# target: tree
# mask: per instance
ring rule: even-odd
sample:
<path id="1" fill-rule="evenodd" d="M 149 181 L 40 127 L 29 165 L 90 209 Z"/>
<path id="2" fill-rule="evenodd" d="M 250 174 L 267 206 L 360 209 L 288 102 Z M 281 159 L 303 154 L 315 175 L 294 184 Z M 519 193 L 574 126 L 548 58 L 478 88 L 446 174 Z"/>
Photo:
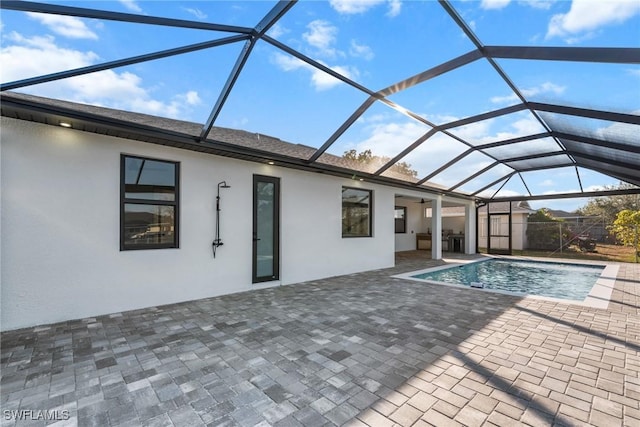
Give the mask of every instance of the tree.
<path id="1" fill-rule="evenodd" d="M 640 233 L 640 210 L 630 210 L 626 209 L 619 212 L 617 216 L 609 230 L 613 232 L 621 243 L 626 246 L 631 246 L 635 247 L 636 251 L 640 250 L 640 238 L 637 233 Z"/>
<path id="2" fill-rule="evenodd" d="M 550 214 L 548 209 L 544 208 L 538 210 L 534 213 L 530 214 L 527 219 L 528 222 L 557 222 L 557 220 Z"/>
<path id="3" fill-rule="evenodd" d="M 542 208 L 534 213 L 529 215 L 527 219 L 527 228 L 526 232 L 529 249 L 550 250 L 554 250 L 559 249 L 561 244 L 566 245 L 570 242 L 571 236 L 570 230 L 566 226 L 562 227 L 563 220 L 553 218 L 546 208 Z"/>
<path id="4" fill-rule="evenodd" d="M 370 149 L 365 150 L 359 153 L 354 149 L 352 149 L 344 152 L 343 158 L 357 162 L 373 166 L 377 168 L 381 167 L 391 160 L 390 157 L 374 155 Z M 411 164 L 404 162 L 397 162 L 389 168 L 391 170 L 397 173 L 405 175 L 413 178 L 417 178 L 418 172 L 412 168 Z"/>
<path id="5" fill-rule="evenodd" d="M 614 195 L 595 198 L 591 198 L 586 205 L 578 209 L 576 213 L 583 216 L 598 216 L 603 218 L 605 224 L 611 225 L 615 220 L 618 213 L 624 210 L 636 210 L 640 209 L 640 194 L 633 194 L 629 195 Z M 621 182 L 616 186 L 605 186 L 605 190 L 618 190 L 633 189 L 637 187 L 627 183 Z"/>

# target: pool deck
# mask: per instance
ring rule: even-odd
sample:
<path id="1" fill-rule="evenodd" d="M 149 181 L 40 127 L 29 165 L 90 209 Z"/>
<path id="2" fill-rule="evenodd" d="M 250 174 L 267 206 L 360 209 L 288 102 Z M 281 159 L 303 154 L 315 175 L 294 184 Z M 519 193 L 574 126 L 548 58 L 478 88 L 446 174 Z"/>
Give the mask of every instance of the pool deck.
<path id="1" fill-rule="evenodd" d="M 8 417 L 10 410 L 55 411 L 70 418 L 51 425 L 108 426 L 255 426 L 322 426 L 341 425 L 381 427 L 388 426 L 479 426 L 554 425 L 639 426 L 640 418 L 640 265 L 621 263 L 608 308 L 597 308 L 416 282 L 390 277 L 396 274 L 441 265 L 445 262 L 428 260 L 425 252 L 398 253 L 396 267 L 303 283 L 2 333 L 0 401 L 3 412 L 0 426 L 52 424 L 41 420 L 16 422 Z"/>

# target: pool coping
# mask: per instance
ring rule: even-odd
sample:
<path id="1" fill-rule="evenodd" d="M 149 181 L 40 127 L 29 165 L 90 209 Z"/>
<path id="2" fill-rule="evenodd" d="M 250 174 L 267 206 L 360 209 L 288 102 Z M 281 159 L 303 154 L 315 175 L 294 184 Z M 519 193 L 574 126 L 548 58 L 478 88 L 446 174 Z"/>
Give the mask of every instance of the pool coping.
<path id="1" fill-rule="evenodd" d="M 448 264 L 394 275 L 390 277 L 401 279 L 471 290 L 488 292 L 514 296 L 522 298 L 577 305 L 594 308 L 607 309 L 608 307 L 620 266 L 609 262 L 558 258 L 551 259 L 535 257 L 489 255 L 483 254 L 480 258 L 464 260 L 443 258 L 442 260 Z M 534 295 L 516 292 L 483 288 L 476 288 L 460 284 L 447 283 L 412 277 L 418 274 L 432 272 L 455 267 L 461 265 L 485 261 L 491 259 L 503 259 L 581 265 L 603 266 L 605 268 L 585 299 L 581 301 Z"/>

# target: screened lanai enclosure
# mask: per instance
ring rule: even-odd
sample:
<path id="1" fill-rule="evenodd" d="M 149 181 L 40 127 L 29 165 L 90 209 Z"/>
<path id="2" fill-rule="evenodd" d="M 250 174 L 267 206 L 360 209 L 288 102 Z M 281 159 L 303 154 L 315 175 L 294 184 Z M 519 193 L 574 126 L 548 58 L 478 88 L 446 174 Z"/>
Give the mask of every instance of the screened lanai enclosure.
<path id="1" fill-rule="evenodd" d="M 57 125 L 66 123 L 76 129 L 309 170 L 484 202 L 596 196 L 640 192 L 640 31 L 637 10 L 625 15 L 631 31 L 610 26 L 572 39 L 567 2 L 520 2 L 510 6 L 517 20 L 484 7 L 487 2 L 437 1 L 303 2 L 57 2 L 2 1 L 3 40 L 2 115 Z M 110 112 L 96 119 L 96 110 L 71 108 L 65 100 L 188 121 L 169 130 L 143 115 L 133 124 Z M 536 10 L 562 7 L 542 34 L 527 35 L 520 23 L 536 21 Z M 625 190 L 608 190 L 603 184 L 619 182 L 630 184 Z M 153 95 L 161 89 L 174 95 L 161 102 Z M 246 138 L 232 138 L 229 128 L 247 131 Z M 49 36 L 36 35 L 35 24 L 51 29 Z M 482 21 L 492 12 L 499 29 Z M 74 46 L 64 40 L 80 40 Z"/>

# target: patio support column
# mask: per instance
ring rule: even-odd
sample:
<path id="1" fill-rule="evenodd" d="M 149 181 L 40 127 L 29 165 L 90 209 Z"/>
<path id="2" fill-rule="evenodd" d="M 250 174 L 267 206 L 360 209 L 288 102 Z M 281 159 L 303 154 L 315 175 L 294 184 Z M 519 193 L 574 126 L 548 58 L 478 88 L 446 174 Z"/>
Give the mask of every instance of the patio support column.
<path id="1" fill-rule="evenodd" d="M 439 196 L 431 201 L 432 215 L 431 221 L 432 239 L 432 259 L 442 259 L 442 198 L 443 197 Z"/>
<path id="2" fill-rule="evenodd" d="M 464 254 L 475 254 L 476 252 L 477 221 L 476 214 L 475 201 L 469 201 L 465 206 L 465 243 Z"/>

